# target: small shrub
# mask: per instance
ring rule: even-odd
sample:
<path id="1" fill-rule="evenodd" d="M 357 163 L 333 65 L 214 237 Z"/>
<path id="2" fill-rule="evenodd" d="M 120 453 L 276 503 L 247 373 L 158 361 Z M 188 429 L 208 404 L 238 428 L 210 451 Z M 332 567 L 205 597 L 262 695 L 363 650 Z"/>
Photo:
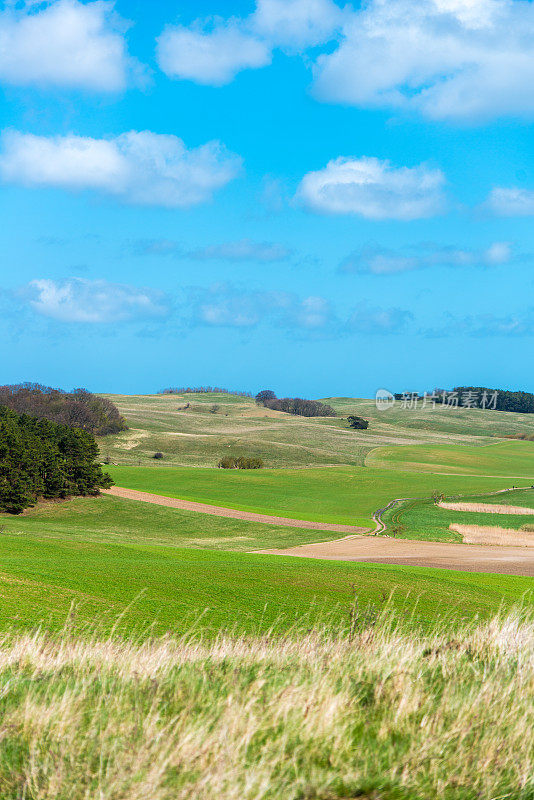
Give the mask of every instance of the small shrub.
<path id="1" fill-rule="evenodd" d="M 214 414 L 217 413 L 220 408 L 220 406 L 216 404 L 213 404 L 210 408 L 210 413 Z"/>
<path id="2" fill-rule="evenodd" d="M 218 468 L 227 469 L 259 469 L 263 467 L 263 460 L 258 457 L 230 456 L 223 456 L 218 463 Z"/>
<path id="3" fill-rule="evenodd" d="M 156 452 L 153 457 L 154 459 L 159 460 L 164 458 L 164 456 L 162 452 Z"/>

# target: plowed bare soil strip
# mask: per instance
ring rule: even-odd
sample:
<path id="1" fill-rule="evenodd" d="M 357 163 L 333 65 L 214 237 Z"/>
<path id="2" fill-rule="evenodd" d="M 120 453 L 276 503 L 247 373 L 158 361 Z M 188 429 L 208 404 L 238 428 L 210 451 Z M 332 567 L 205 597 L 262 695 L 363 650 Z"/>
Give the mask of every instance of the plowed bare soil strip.
<path id="1" fill-rule="evenodd" d="M 253 522 L 282 526 L 329 531 L 350 534 L 361 534 L 369 532 L 368 528 L 329 523 L 325 523 L 260 514 L 184 500 L 114 486 L 102 492 L 125 499 L 141 501 L 178 509 Z"/>
<path id="2" fill-rule="evenodd" d="M 472 572 L 509 574 L 527 576 L 534 576 L 534 550 L 526 547 L 500 546 L 488 546 L 395 539 L 377 536 L 371 537 L 355 536 L 324 543 L 303 545 L 282 550 L 272 550 L 253 551 L 267 554 L 271 554 L 332 560 L 357 561 L 438 568 Z"/>

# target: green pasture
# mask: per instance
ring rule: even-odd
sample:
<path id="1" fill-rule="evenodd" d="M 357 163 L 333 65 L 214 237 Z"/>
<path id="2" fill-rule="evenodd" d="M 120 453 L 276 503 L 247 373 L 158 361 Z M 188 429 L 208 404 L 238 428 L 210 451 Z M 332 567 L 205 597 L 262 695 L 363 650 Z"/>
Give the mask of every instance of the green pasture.
<path id="1" fill-rule="evenodd" d="M 369 466 L 403 470 L 412 469 L 421 472 L 443 472 L 461 474 L 470 474 L 494 476 L 506 476 L 512 478 L 522 477 L 534 481 L 534 442 L 513 440 L 485 445 L 472 446 L 450 444 L 376 448 L 367 457 L 366 462 Z"/>
<path id="2" fill-rule="evenodd" d="M 519 530 L 524 524 L 534 525 L 534 516 L 460 511 L 441 508 L 431 501 L 410 501 L 400 504 L 384 513 L 383 520 L 388 526 L 388 534 L 391 535 L 393 529 L 397 528 L 399 538 L 410 539 L 425 539 L 437 541 L 462 541 L 461 535 L 448 529 L 451 524 L 459 524 L 508 528 Z M 518 506 L 534 508 L 534 490 L 518 490 L 494 495 L 466 497 L 467 502 Z"/>
<path id="3" fill-rule="evenodd" d="M 510 479 L 431 474 L 359 467 L 338 467 L 292 470 L 229 470 L 174 467 L 159 465 L 151 469 L 129 466 L 111 466 L 109 471 L 118 486 L 194 501 L 259 513 L 284 516 L 297 519 L 373 527 L 372 514 L 395 498 L 406 497 L 430 497 L 435 490 L 446 494 L 477 493 L 511 487 Z M 517 480 L 517 484 L 528 485 L 527 481 Z"/>
<path id="4" fill-rule="evenodd" d="M 360 603 L 381 606 L 392 591 L 394 606 L 425 621 L 449 613 L 454 619 L 494 613 L 501 604 L 517 603 L 532 586 L 531 578 L 380 565 L 279 557 L 206 548 L 243 546 L 243 536 L 258 541 L 259 527 L 242 522 L 220 520 L 108 497 L 82 499 L 33 510 L 20 517 L 1 516 L 0 627 L 30 627 L 42 622 L 51 629 L 62 627 L 73 603 L 77 606 L 71 621 L 73 625 L 96 624 L 108 631 L 122 613 L 121 629 L 142 630 L 153 623 L 156 631 L 184 632 L 194 626 L 210 634 L 227 627 L 250 632 L 264 631 L 273 625 L 306 625 L 329 614 L 335 621 L 347 615 L 355 591 Z M 193 539 L 203 540 L 204 550 L 191 545 Z M 288 531 L 287 536 L 306 536 L 304 532 Z M 266 531 L 267 536 L 279 535 L 275 531 Z"/>

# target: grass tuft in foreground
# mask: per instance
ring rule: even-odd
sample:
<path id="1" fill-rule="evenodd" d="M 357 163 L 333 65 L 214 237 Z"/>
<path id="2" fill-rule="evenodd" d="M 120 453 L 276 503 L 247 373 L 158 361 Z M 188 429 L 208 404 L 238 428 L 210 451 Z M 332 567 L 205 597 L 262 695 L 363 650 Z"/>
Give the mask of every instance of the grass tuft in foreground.
<path id="1" fill-rule="evenodd" d="M 43 633 L 5 635 L 0 641 L 0 697 L 2 720 L 0 747 L 0 792 L 3 800 L 78 800 L 101 797 L 110 800 L 223 800 L 372 798 L 376 800 L 503 798 L 521 800 L 533 798 L 534 664 L 534 620 L 518 613 L 464 626 L 450 634 L 442 627 L 427 635 L 398 625 L 389 613 L 355 612 L 348 630 L 315 629 L 299 634 L 241 637 L 223 634 L 209 642 L 188 637 L 133 640 L 86 638 L 64 631 L 59 639 Z"/>

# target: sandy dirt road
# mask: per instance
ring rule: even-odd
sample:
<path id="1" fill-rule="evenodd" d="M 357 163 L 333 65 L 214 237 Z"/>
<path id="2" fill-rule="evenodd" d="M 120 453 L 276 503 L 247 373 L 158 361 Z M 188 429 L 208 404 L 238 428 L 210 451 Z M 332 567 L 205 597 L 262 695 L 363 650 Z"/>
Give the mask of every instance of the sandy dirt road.
<path id="1" fill-rule="evenodd" d="M 178 509 L 190 511 L 253 522 L 282 526 L 337 532 L 348 534 L 361 534 L 371 532 L 368 528 L 310 521 L 253 513 L 244 511 L 167 497 L 155 494 L 114 486 L 101 492 L 125 499 L 141 501 Z"/>
<path id="2" fill-rule="evenodd" d="M 475 572 L 510 574 L 534 577 L 534 548 L 507 546 L 475 545 L 394 539 L 389 537 L 362 535 L 375 532 L 365 528 L 308 521 L 258 514 L 172 498 L 115 486 L 102 493 L 125 499 L 135 500 L 174 508 L 247 521 L 275 525 L 345 533 L 345 537 L 334 541 L 302 545 L 286 549 L 253 551 L 258 553 L 333 560 L 356 561 L 430 567 Z"/>
<path id="3" fill-rule="evenodd" d="M 333 560 L 355 561 L 429 567 L 474 572 L 508 574 L 534 577 L 534 548 L 507 546 L 475 545 L 395 539 L 377 536 L 353 536 L 325 543 L 303 545 L 281 550 L 270 550 L 254 551 L 269 554 Z"/>

